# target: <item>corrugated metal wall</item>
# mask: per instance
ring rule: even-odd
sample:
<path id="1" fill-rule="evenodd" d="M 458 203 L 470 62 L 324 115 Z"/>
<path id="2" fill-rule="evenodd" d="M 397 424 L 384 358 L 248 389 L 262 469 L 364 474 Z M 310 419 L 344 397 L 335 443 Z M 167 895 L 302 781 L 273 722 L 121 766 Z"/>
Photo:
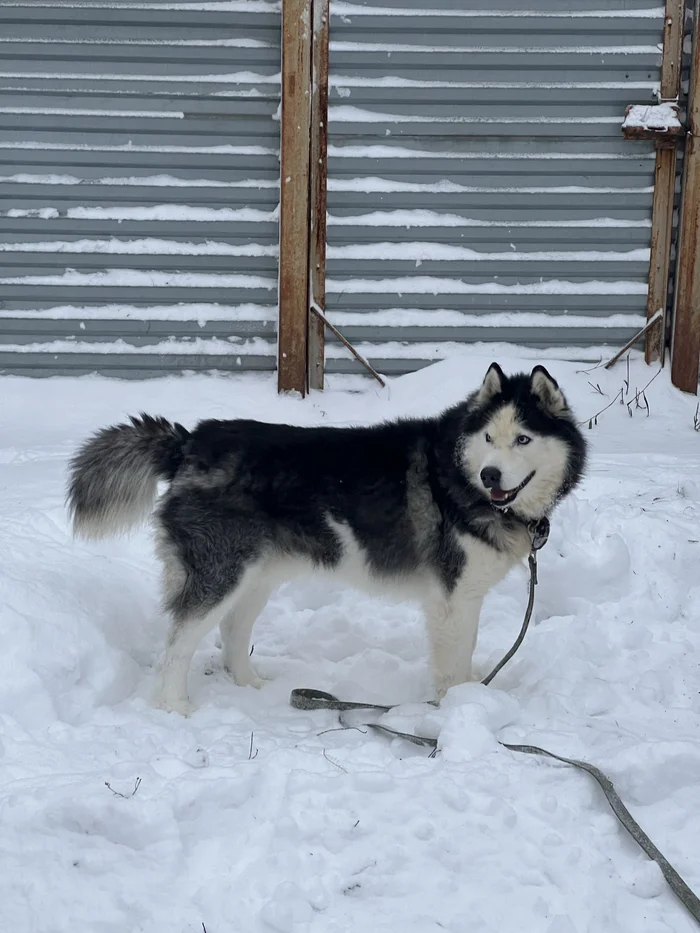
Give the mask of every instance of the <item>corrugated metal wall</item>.
<path id="1" fill-rule="evenodd" d="M 622 345 L 645 320 L 654 170 L 652 144 L 622 141 L 620 127 L 627 103 L 655 103 L 660 73 L 664 4 L 654 0 L 441 0 L 432 8 L 423 0 L 360 0 L 353 4 L 331 0 L 328 234 L 328 314 L 383 372 L 401 372 L 460 351 L 464 341 L 510 341 L 535 347 L 575 348 L 605 343 Z M 328 369 L 351 367 L 341 347 L 328 345 Z"/>
<path id="2" fill-rule="evenodd" d="M 40 0 L 0 4 L 0 370 L 38 374 L 100 371 L 120 375 L 145 375 L 170 370 L 224 368 L 274 369 L 275 363 L 279 176 L 280 4 L 256 0 L 177 2 L 144 0 Z"/>

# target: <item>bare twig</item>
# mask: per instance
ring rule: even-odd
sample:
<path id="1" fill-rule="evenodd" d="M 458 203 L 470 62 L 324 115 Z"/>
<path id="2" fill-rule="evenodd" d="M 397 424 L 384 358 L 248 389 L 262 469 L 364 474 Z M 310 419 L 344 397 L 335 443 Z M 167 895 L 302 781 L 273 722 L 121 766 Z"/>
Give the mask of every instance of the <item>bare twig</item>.
<path id="1" fill-rule="evenodd" d="M 126 794 L 122 793 L 116 790 L 111 786 L 109 782 L 105 781 L 105 786 L 115 795 L 120 797 L 124 799 L 129 799 L 135 795 L 139 788 L 142 781 L 141 777 L 137 777 L 135 781 L 134 787 L 130 794 Z"/>
<path id="2" fill-rule="evenodd" d="M 593 366 L 588 369 L 584 369 L 576 370 L 576 374 L 585 374 L 587 375 L 593 372 L 600 367 L 603 363 L 602 356 L 601 359 Z"/>
<path id="3" fill-rule="evenodd" d="M 348 773 L 346 769 L 338 762 L 327 754 L 325 749 L 323 749 L 323 754 L 324 758 L 344 773 Z"/>
<path id="4" fill-rule="evenodd" d="M 617 361 L 627 351 L 653 326 L 662 320 L 663 314 L 662 309 L 658 309 L 651 318 L 649 318 L 645 325 L 604 365 L 604 369 L 610 369 Z"/>
<path id="5" fill-rule="evenodd" d="M 661 373 L 663 371 L 663 367 L 660 367 L 654 375 L 639 392 L 644 393 L 646 390 Z"/>
<path id="6" fill-rule="evenodd" d="M 357 731 L 366 736 L 367 731 L 362 729 L 358 726 L 342 725 L 341 726 L 330 728 L 317 733 L 317 736 L 319 736 L 337 731 Z"/>
<path id="7" fill-rule="evenodd" d="M 615 396 L 611 402 L 594 415 L 579 422 L 578 424 L 581 425 L 588 424 L 590 430 L 597 421 L 598 417 L 612 406 L 617 400 L 623 401 L 623 390 L 621 389 Z"/>
<path id="8" fill-rule="evenodd" d="M 353 355 L 384 388 L 387 384 L 371 365 L 353 346 L 328 319 L 320 307 L 312 300 L 310 304 L 311 309 L 324 323 L 329 329 Z"/>
<path id="9" fill-rule="evenodd" d="M 693 426 L 695 431 L 700 433 L 700 404 L 699 402 L 694 415 L 694 419 Z"/>
<path id="10" fill-rule="evenodd" d="M 588 381 L 588 383 L 594 391 L 603 396 L 606 394 L 601 388 L 599 384 L 593 384 L 592 382 Z"/>
<path id="11" fill-rule="evenodd" d="M 635 398 L 625 403 L 625 391 L 624 387 L 618 392 L 611 402 L 594 415 L 578 423 L 580 425 L 588 424 L 589 429 L 596 425 L 598 417 L 612 406 L 615 402 L 619 400 L 620 404 L 626 404 L 629 416 L 633 418 L 633 400 L 635 409 L 643 410 L 647 412 L 647 418 L 650 414 L 650 408 L 646 394 L 646 391 L 653 382 L 663 371 L 661 366 L 648 382 L 640 389 L 635 389 Z"/>
<path id="12" fill-rule="evenodd" d="M 257 756 L 259 751 L 256 747 L 254 754 L 253 752 L 254 734 L 252 730 L 251 734 L 248 760 L 254 760 Z"/>

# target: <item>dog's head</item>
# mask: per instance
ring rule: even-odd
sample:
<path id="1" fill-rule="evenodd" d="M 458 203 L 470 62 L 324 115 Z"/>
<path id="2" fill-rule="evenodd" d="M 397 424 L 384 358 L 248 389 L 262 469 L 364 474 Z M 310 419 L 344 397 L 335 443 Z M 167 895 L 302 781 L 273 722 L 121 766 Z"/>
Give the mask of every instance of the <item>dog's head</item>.
<path id="1" fill-rule="evenodd" d="M 585 441 L 574 420 L 565 397 L 554 378 L 541 366 L 536 366 L 530 375 L 523 374 L 507 377 L 497 363 L 492 363 L 480 388 L 469 400 L 466 429 L 461 446 L 460 456 L 471 482 L 496 509 L 509 509 L 527 519 L 543 517 L 580 480 L 585 464 Z"/>

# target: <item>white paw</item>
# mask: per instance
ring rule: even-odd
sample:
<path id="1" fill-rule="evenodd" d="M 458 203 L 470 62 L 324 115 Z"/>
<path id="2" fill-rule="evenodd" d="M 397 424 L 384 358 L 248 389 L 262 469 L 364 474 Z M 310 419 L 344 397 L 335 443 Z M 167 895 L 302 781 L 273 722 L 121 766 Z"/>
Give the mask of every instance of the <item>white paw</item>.
<path id="1" fill-rule="evenodd" d="M 265 679 L 260 677 L 253 672 L 251 672 L 244 675 L 234 676 L 234 679 L 237 685 L 241 687 L 246 687 L 248 686 L 257 689 L 262 688 L 268 681 Z"/>
<path id="2" fill-rule="evenodd" d="M 196 709 L 187 698 L 169 698 L 165 697 L 161 694 L 156 694 L 152 700 L 152 704 L 154 708 L 163 710 L 167 712 L 174 712 L 179 714 L 186 718 L 191 716 Z"/>
<path id="3" fill-rule="evenodd" d="M 258 690 L 267 683 L 266 679 L 259 677 L 252 667 L 236 670 L 236 665 L 229 665 L 225 663 L 224 668 L 237 685 L 242 687 L 247 686 L 253 687 Z"/>

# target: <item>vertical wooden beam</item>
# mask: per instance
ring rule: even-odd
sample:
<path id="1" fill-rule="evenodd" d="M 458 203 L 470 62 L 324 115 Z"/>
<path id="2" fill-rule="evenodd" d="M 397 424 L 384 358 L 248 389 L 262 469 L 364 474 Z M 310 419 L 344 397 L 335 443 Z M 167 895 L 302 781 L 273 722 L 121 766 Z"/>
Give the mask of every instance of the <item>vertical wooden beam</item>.
<path id="1" fill-rule="evenodd" d="M 648 330 L 645 342 L 645 356 L 647 364 L 659 360 L 663 366 L 665 350 L 666 312 L 668 301 L 668 289 L 670 273 L 670 256 L 672 240 L 677 148 L 675 141 L 669 144 L 657 143 L 652 218 L 652 227 L 647 314 L 648 321 L 662 308 L 661 322 Z M 680 92 L 683 35 L 684 35 L 685 0 L 666 0 L 660 92 L 660 100 L 677 100 Z"/>
<path id="2" fill-rule="evenodd" d="M 676 291 L 672 351 L 671 375 L 673 384 L 684 391 L 697 394 L 700 353 L 700 49 L 698 23 L 697 9 L 693 26 L 692 59 L 687 108 L 688 131 L 684 159 L 684 172 L 678 242 Z"/>
<path id="3" fill-rule="evenodd" d="M 297 391 L 305 396 L 307 387 L 308 332 L 309 206 L 309 145 L 311 98 L 311 14 L 312 0 L 283 0 L 282 6 L 281 156 L 278 358 L 278 391 Z"/>
<path id="4" fill-rule="evenodd" d="M 327 193 L 328 88 L 329 54 L 329 0 L 313 0 L 312 74 L 313 88 L 311 110 L 310 171 L 310 219 L 309 286 L 311 302 L 325 312 L 326 221 Z M 309 386 L 313 389 L 324 389 L 324 372 L 325 326 L 323 320 L 312 312 L 309 319 Z"/>

